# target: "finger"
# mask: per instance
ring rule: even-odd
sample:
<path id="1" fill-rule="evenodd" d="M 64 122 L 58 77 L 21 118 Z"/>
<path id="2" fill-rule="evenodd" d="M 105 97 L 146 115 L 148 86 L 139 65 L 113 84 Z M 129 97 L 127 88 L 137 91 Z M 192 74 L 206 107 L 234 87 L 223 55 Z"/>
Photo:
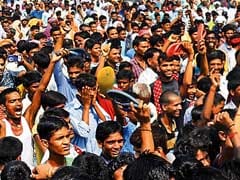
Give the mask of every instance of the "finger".
<path id="1" fill-rule="evenodd" d="M 134 106 L 133 102 L 130 102 L 130 110 L 135 113 L 137 113 L 137 111 Z"/>

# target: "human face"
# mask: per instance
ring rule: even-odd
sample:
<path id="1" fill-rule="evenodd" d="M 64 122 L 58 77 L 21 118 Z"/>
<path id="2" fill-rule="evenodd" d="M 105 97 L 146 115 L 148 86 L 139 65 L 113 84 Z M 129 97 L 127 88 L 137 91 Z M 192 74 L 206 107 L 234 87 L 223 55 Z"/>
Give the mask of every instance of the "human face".
<path id="1" fill-rule="evenodd" d="M 180 72 L 180 61 L 176 60 L 173 60 L 173 73 L 175 74 L 179 74 Z"/>
<path id="2" fill-rule="evenodd" d="M 104 154 L 108 155 L 109 157 L 113 158 L 117 157 L 120 153 L 121 150 L 123 146 L 123 139 L 122 135 L 118 132 L 110 134 L 106 139 L 105 139 L 103 143 L 100 143 L 101 147 L 102 145 L 102 150 Z"/>
<path id="3" fill-rule="evenodd" d="M 180 97 L 176 95 L 172 95 L 174 96 L 170 96 L 169 99 L 169 103 L 165 105 L 164 106 L 163 110 L 164 110 L 168 117 L 177 118 L 179 117 L 182 109 L 182 104 L 181 106 L 182 101 Z"/>
<path id="4" fill-rule="evenodd" d="M 158 61 L 159 57 L 160 54 L 157 52 L 155 53 L 154 53 L 152 58 L 150 58 L 147 60 L 150 67 L 157 72 L 159 71 L 159 65 Z"/>
<path id="5" fill-rule="evenodd" d="M 224 67 L 223 63 L 221 59 L 214 59 L 209 62 L 209 68 L 211 72 L 213 69 L 213 73 L 221 73 Z"/>
<path id="6" fill-rule="evenodd" d="M 125 91 L 129 90 L 130 86 L 130 80 L 128 79 L 119 79 L 118 81 L 117 79 L 118 88 Z"/>
<path id="7" fill-rule="evenodd" d="M 35 53 L 39 52 L 39 48 L 35 48 L 29 51 L 29 57 L 32 58 L 33 57 Z"/>
<path id="8" fill-rule="evenodd" d="M 234 32 L 233 30 L 228 30 L 227 32 L 226 30 L 225 36 L 227 40 L 231 40 L 229 39 L 233 36 Z"/>
<path id="9" fill-rule="evenodd" d="M 138 55 L 143 56 L 145 52 L 149 47 L 149 42 L 147 41 L 143 41 L 141 42 L 133 48 L 135 49 L 135 50 Z"/>
<path id="10" fill-rule="evenodd" d="M 204 166 L 210 166 L 210 158 L 207 151 L 204 151 L 199 149 L 196 154 L 195 156 L 197 160 L 201 162 L 203 165 Z"/>
<path id="11" fill-rule="evenodd" d="M 36 83 L 32 83 L 27 89 L 28 93 L 30 98 L 32 98 L 34 94 L 37 90 L 39 86 L 40 83 L 38 82 L 34 82 Z"/>
<path id="12" fill-rule="evenodd" d="M 70 152 L 70 133 L 69 128 L 63 127 L 62 128 L 53 133 L 53 134 L 48 142 L 48 148 L 50 152 L 55 154 L 64 156 L 69 154 Z"/>
<path id="13" fill-rule="evenodd" d="M 214 115 L 217 114 L 223 110 L 225 103 L 226 102 L 222 101 L 218 104 L 217 105 L 213 105 L 212 110 L 212 112 Z"/>
<path id="14" fill-rule="evenodd" d="M 77 78 L 83 71 L 80 67 L 72 66 L 74 67 L 69 67 L 68 70 L 69 77 L 72 83 L 74 84 Z"/>
<path id="15" fill-rule="evenodd" d="M 139 27 L 137 26 L 136 26 L 132 27 L 133 34 L 134 33 L 138 33 L 139 31 Z"/>
<path id="16" fill-rule="evenodd" d="M 165 32 L 169 32 L 171 30 L 170 23 L 165 23 L 163 26 L 163 28 Z"/>
<path id="17" fill-rule="evenodd" d="M 167 78 L 172 78 L 174 66 L 172 61 L 168 62 L 169 61 L 162 61 L 160 64 L 160 71 L 163 76 Z"/>
<path id="18" fill-rule="evenodd" d="M 215 48 L 217 44 L 217 40 L 214 33 L 210 34 L 209 33 L 206 37 L 206 44 L 208 48 L 213 49 Z"/>
<path id="19" fill-rule="evenodd" d="M 95 24 L 91 24 L 90 28 L 91 32 L 97 32 L 97 25 Z"/>
<path id="20" fill-rule="evenodd" d="M 109 39 L 114 39 L 118 38 L 118 33 L 116 29 L 111 29 L 113 30 L 110 30 L 108 35 Z"/>
<path id="21" fill-rule="evenodd" d="M 52 36 L 55 43 L 57 40 L 57 39 L 61 38 L 62 34 L 61 31 L 54 31 L 52 34 Z"/>
<path id="22" fill-rule="evenodd" d="M 193 100 L 194 100 L 196 92 L 197 92 L 197 86 L 195 85 L 189 85 L 187 88 L 187 95 L 188 99 Z"/>
<path id="23" fill-rule="evenodd" d="M 102 19 L 104 20 L 100 21 L 101 26 L 104 27 L 107 25 L 107 19 Z"/>
<path id="24" fill-rule="evenodd" d="M 5 69 L 5 63 L 4 59 L 0 58 L 0 77 L 2 77 Z"/>
<path id="25" fill-rule="evenodd" d="M 121 61 L 121 57 L 120 52 L 121 54 L 121 49 L 116 49 L 114 48 L 110 50 L 108 57 L 109 62 L 115 64 L 119 63 Z"/>
<path id="26" fill-rule="evenodd" d="M 99 57 L 101 53 L 101 48 L 100 44 L 95 44 L 91 50 L 90 49 L 90 54 L 94 57 Z"/>
<path id="27" fill-rule="evenodd" d="M 198 37 L 197 32 L 194 32 L 191 36 L 191 38 L 193 42 L 197 42 L 198 41 Z"/>
<path id="28" fill-rule="evenodd" d="M 5 104 L 7 117 L 11 119 L 21 119 L 22 113 L 22 100 L 20 94 L 17 92 L 13 92 L 6 95 L 6 100 Z"/>
<path id="29" fill-rule="evenodd" d="M 119 36 L 120 40 L 125 40 L 126 38 L 126 32 L 127 31 L 123 30 L 119 33 Z"/>
<path id="30" fill-rule="evenodd" d="M 74 40 L 75 44 L 75 47 L 78 48 L 84 48 L 84 38 L 83 38 L 80 36 L 76 36 Z"/>

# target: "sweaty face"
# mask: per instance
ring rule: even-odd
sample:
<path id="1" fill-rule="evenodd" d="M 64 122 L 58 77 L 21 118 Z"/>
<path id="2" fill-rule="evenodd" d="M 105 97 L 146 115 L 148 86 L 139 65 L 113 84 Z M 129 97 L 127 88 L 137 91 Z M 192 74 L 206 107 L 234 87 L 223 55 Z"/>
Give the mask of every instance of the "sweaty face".
<path id="1" fill-rule="evenodd" d="M 69 128 L 63 127 L 62 128 L 53 133 L 53 134 L 48 143 L 48 149 L 53 153 L 60 155 L 68 155 L 70 152 L 70 133 Z"/>
<path id="2" fill-rule="evenodd" d="M 17 92 L 13 92 L 6 95 L 6 97 L 5 108 L 6 106 L 6 113 L 9 118 L 14 119 L 20 119 L 22 114 L 22 100 L 20 94 Z"/>
<path id="3" fill-rule="evenodd" d="M 134 47 L 134 48 L 136 52 L 137 53 L 142 56 L 143 56 L 145 52 L 149 47 L 149 42 L 147 41 L 143 41 L 141 42 L 137 45 Z"/>
<path id="4" fill-rule="evenodd" d="M 170 117 L 176 118 L 179 117 L 182 109 L 182 104 L 181 106 L 182 101 L 180 97 L 176 95 L 172 95 L 174 96 L 169 97 L 169 103 L 165 106 L 165 110 L 164 110 L 166 114 Z"/>
<path id="5" fill-rule="evenodd" d="M 109 62 L 113 63 L 114 64 L 119 63 L 121 61 L 121 57 L 120 52 L 121 54 L 121 49 L 116 49 L 114 48 L 110 50 L 108 57 Z"/>
<path id="6" fill-rule="evenodd" d="M 167 78 L 171 78 L 173 74 L 173 72 L 174 66 L 172 61 L 170 62 L 166 61 L 162 61 L 160 65 L 160 70 L 161 74 Z"/>
<path id="7" fill-rule="evenodd" d="M 221 73 L 224 67 L 224 65 L 221 59 L 214 59 L 210 61 L 209 64 L 210 71 L 212 71 L 214 69 L 213 73 Z"/>
<path id="8" fill-rule="evenodd" d="M 105 139 L 103 143 L 101 143 L 103 153 L 107 155 L 112 158 L 113 158 L 117 157 L 120 153 L 121 150 L 123 146 L 123 139 L 122 135 L 118 132 L 110 134 L 108 138 Z"/>
<path id="9" fill-rule="evenodd" d="M 68 70 L 69 77 L 72 83 L 74 84 L 77 78 L 83 71 L 80 67 L 79 67 L 73 66 L 75 67 L 69 67 Z"/>

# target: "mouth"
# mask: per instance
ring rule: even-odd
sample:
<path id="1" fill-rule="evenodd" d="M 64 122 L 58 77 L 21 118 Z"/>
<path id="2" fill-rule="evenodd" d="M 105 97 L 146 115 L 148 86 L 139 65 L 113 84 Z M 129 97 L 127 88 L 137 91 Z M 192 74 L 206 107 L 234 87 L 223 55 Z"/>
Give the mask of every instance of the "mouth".
<path id="1" fill-rule="evenodd" d="M 18 108 L 15 110 L 15 114 L 18 116 L 21 116 L 22 114 L 22 108 Z"/>

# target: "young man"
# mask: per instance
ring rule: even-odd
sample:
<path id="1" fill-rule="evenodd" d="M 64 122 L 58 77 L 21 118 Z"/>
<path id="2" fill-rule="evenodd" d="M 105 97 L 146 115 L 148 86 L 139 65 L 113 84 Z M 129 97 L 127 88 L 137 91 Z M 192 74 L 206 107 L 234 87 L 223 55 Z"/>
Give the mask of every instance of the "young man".
<path id="1" fill-rule="evenodd" d="M 122 127 L 118 122 L 112 121 L 105 121 L 107 122 L 100 123 L 97 128 L 96 133 L 96 138 L 99 146 L 101 147 L 102 151 L 101 156 L 104 160 L 106 164 L 110 164 L 108 163 L 112 161 L 111 160 L 117 157 L 120 153 L 124 143 L 122 128 Z"/>
<path id="2" fill-rule="evenodd" d="M 134 75 L 132 71 L 131 70 L 127 70 L 123 69 L 124 70 L 119 71 L 116 76 L 116 80 L 117 82 L 118 88 L 124 91 L 132 91 L 132 87 L 134 82 Z"/>
<path id="3" fill-rule="evenodd" d="M 103 121 L 110 120 L 110 116 L 103 110 L 96 100 L 97 93 L 97 89 L 96 78 L 92 75 L 87 73 L 83 73 L 78 76 L 75 84 L 78 91 L 75 95 L 75 98 L 67 105 L 66 109 L 70 114 L 71 123 L 75 132 L 75 136 L 72 141 L 73 144 L 78 146 L 82 149 L 88 152 L 91 152 L 97 154 L 101 153 L 99 148 L 98 148 L 95 136 L 96 129 L 98 124 Z"/>
<path id="4" fill-rule="evenodd" d="M 43 117 L 40 121 L 37 128 L 40 137 L 42 142 L 47 149 L 48 149 L 50 153 L 49 158 L 45 164 L 37 166 L 34 170 L 32 176 L 37 179 L 47 179 L 51 177 L 58 168 L 65 165 L 66 163 L 65 156 L 69 154 L 70 152 L 70 134 L 69 127 L 66 121 L 60 117 L 56 117 L 52 116 L 54 117 Z"/>

